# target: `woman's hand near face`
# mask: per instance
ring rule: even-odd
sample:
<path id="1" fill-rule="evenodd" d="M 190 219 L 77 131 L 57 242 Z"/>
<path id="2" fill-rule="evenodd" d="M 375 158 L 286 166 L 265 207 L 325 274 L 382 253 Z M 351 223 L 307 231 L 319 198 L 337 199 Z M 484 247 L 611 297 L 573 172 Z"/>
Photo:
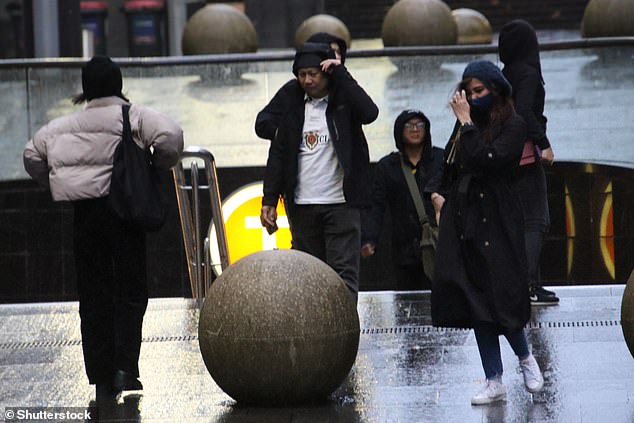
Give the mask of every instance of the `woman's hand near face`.
<path id="1" fill-rule="evenodd" d="M 470 106 L 467 100 L 465 89 L 460 91 L 456 91 L 452 97 L 449 104 L 453 111 L 457 119 L 463 124 L 467 122 L 471 122 L 470 110 Z"/>

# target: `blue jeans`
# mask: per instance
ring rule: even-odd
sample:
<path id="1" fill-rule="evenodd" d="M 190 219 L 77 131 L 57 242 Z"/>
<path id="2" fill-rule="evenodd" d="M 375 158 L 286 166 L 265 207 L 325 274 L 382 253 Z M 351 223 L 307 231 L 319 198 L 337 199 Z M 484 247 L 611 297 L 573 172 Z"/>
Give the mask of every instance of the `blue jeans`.
<path id="1" fill-rule="evenodd" d="M 474 322 L 474 331 L 485 375 L 488 380 L 501 378 L 503 372 L 503 368 L 499 340 L 500 332 L 506 337 L 512 349 L 519 359 L 524 359 L 529 355 L 528 342 L 523 328 L 510 332 L 505 332 L 496 324 L 489 322 Z"/>

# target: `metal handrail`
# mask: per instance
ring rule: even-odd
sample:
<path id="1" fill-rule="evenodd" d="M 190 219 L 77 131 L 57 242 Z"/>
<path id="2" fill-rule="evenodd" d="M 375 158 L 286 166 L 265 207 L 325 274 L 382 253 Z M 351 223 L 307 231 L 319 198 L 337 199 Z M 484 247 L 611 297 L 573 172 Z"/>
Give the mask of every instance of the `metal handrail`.
<path id="1" fill-rule="evenodd" d="M 181 56 L 147 57 L 122 57 L 112 58 L 122 67 L 189 66 L 193 65 L 288 61 L 294 58 L 295 50 L 291 48 L 279 51 L 266 51 L 251 53 L 236 53 Z M 429 46 L 383 47 L 385 48 L 351 50 L 347 51 L 347 58 L 388 57 L 399 56 L 416 56 L 461 55 L 497 53 L 497 44 L 482 44 Z M 629 47 L 634 46 L 634 36 L 620 36 L 618 37 L 595 37 L 539 42 L 540 51 L 548 51 L 612 47 Z M 9 59 L 0 60 L 0 69 L 11 68 L 80 68 L 85 64 L 87 59 L 79 58 L 43 58 Z"/>
<path id="2" fill-rule="evenodd" d="M 192 296 L 201 304 L 212 281 L 211 266 L 219 264 L 211 262 L 209 242 L 209 238 L 204 236 L 201 230 L 200 198 L 200 191 L 205 190 L 209 192 L 211 208 L 211 221 L 205 234 L 210 233 L 212 226 L 215 230 L 219 252 L 221 269 L 226 269 L 229 265 L 229 255 L 215 162 L 213 155 L 206 149 L 194 146 L 190 146 L 184 150 L 177 165 L 173 169 L 173 174 L 180 217 L 183 238 L 192 292 Z M 190 185 L 187 184 L 183 164 L 183 160 L 198 159 L 203 162 L 207 180 L 207 185 L 200 185 L 199 180 L 198 162 L 192 161 L 190 167 L 191 172 Z"/>

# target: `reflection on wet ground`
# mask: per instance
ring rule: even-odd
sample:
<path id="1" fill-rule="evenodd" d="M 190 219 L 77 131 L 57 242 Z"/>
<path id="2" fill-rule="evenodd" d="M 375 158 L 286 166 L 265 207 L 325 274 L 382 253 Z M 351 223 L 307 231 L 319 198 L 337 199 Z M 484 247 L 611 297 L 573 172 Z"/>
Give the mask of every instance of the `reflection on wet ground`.
<path id="1" fill-rule="evenodd" d="M 2 384 L 0 407 L 98 407 L 100 421 L 309 422 L 592 422 L 626 423 L 634 421 L 634 362 L 624 342 L 620 322 L 620 308 L 624 285 L 584 287 L 555 287 L 561 301 L 559 306 L 535 308 L 527 329 L 533 352 L 544 370 L 546 381 L 544 391 L 532 396 L 524 390 L 516 359 L 507 343 L 502 342 L 508 400 L 497 405 L 474 407 L 468 401 L 484 382 L 473 331 L 440 329 L 430 326 L 429 292 L 366 292 L 361 294 L 358 307 L 362 331 L 356 363 L 343 385 L 325 402 L 296 407 L 258 408 L 240 406 L 218 388 L 207 372 L 198 348 L 196 307 L 190 299 L 152 299 L 145 319 L 140 368 L 145 391 L 130 393 L 111 404 L 94 404 L 94 391 L 87 383 L 83 368 L 77 303 L 0 305 L 0 377 Z"/>

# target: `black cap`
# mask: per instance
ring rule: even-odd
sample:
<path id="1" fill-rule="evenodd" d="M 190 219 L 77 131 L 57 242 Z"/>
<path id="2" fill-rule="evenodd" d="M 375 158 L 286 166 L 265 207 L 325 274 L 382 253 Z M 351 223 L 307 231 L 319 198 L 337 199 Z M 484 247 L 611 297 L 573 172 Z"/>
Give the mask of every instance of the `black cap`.
<path id="1" fill-rule="evenodd" d="M 297 76 L 298 70 L 302 68 L 315 67 L 320 67 L 321 62 L 327 59 L 335 59 L 336 57 L 334 52 L 328 44 L 318 43 L 307 43 L 309 42 L 303 44 L 297 49 L 294 60 L 292 72 Z"/>
<path id="2" fill-rule="evenodd" d="M 123 98 L 122 91 L 122 75 L 119 66 L 108 57 L 102 56 L 95 56 L 82 67 L 82 86 L 83 94 L 86 100 L 90 100 L 101 97 L 116 96 Z"/>

